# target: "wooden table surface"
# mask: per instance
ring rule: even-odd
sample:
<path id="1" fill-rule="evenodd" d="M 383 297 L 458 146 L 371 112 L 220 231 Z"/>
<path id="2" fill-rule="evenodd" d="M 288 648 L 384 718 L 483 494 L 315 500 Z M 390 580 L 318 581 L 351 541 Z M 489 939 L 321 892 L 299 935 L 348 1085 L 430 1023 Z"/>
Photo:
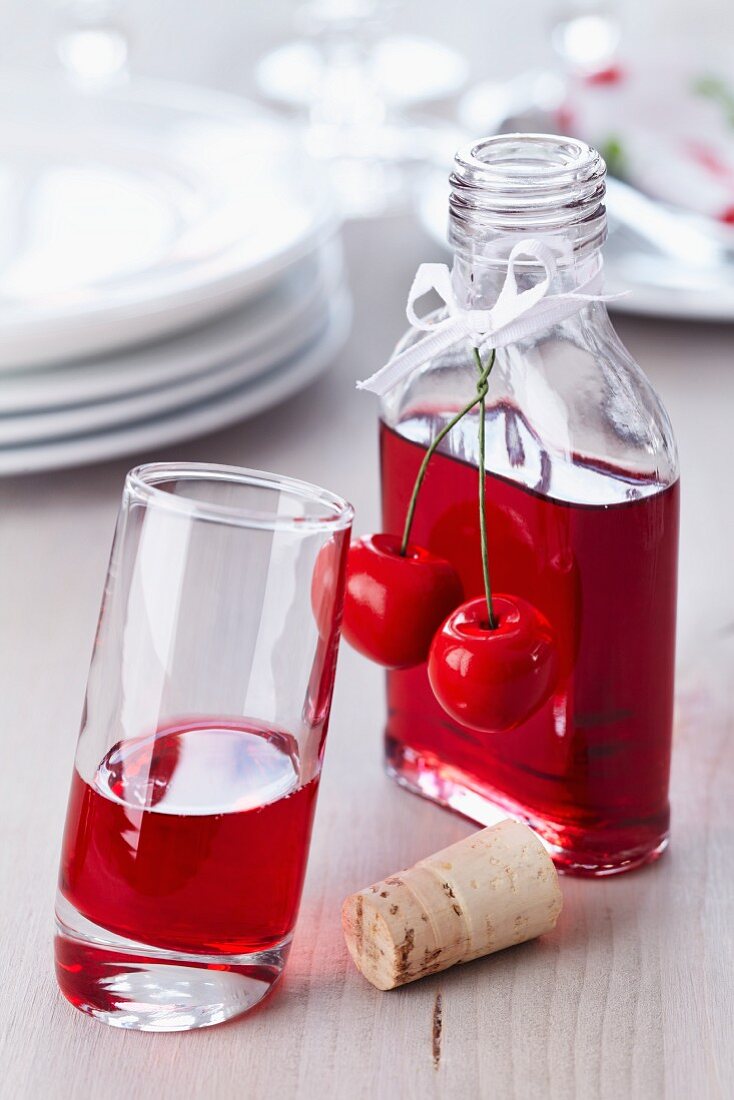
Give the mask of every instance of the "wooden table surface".
<path id="1" fill-rule="evenodd" d="M 378 671 L 344 647 L 342 651 L 326 764 L 303 906 L 286 979 L 272 1001 L 245 1020 L 196 1033 L 156 1036 L 109 1029 L 73 1010 L 56 991 L 51 954 L 52 911 L 60 835 L 93 635 L 123 474 L 136 461 L 158 457 L 229 462 L 294 474 L 339 490 L 356 504 L 356 531 L 372 530 L 377 520 L 376 408 L 371 397 L 354 392 L 353 382 L 381 361 L 402 329 L 404 296 L 417 263 L 436 252 L 408 220 L 353 226 L 346 235 L 357 317 L 348 349 L 328 376 L 274 413 L 193 443 L 83 470 L 9 480 L 0 484 L 0 731 L 2 741 L 0 1013 L 2 1017 L 1 1097 L 169 1098 L 459 1097 L 516 1098 L 723 1098 L 734 1093 L 734 846 L 730 813 L 734 805 L 734 582 L 734 513 L 731 453 L 734 436 L 734 328 L 619 319 L 621 335 L 653 379 L 668 405 L 680 442 L 683 482 L 679 652 L 679 710 L 673 769 L 673 834 L 670 852 L 652 868 L 599 883 L 563 878 L 565 909 L 554 935 L 392 992 L 380 994 L 365 982 L 348 960 L 338 921 L 344 895 L 468 833 L 471 825 L 397 789 L 381 770 L 382 682 Z M 443 1008 L 439 1050 L 433 1038 L 438 995 Z"/>

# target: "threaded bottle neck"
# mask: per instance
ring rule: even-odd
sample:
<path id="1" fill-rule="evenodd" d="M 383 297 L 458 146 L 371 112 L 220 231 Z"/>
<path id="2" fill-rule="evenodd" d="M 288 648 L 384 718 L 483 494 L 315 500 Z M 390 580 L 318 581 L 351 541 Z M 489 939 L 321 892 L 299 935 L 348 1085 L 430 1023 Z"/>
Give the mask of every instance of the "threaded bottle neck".
<path id="1" fill-rule="evenodd" d="M 502 262 L 520 234 L 563 238 L 576 255 L 586 255 L 602 246 L 606 231 L 606 217 L 604 203 L 606 166 L 598 152 L 577 139 L 540 134 L 510 134 L 481 139 L 463 148 L 457 153 L 451 181 L 449 240 L 458 254 L 491 262 Z"/>

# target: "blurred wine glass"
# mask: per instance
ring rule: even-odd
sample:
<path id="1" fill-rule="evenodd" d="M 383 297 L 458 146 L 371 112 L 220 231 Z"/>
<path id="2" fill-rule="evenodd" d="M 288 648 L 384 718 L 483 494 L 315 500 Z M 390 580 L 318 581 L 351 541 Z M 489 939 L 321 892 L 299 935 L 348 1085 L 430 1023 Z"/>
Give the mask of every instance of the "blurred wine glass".
<path id="1" fill-rule="evenodd" d="M 398 5 L 396 0 L 304 0 L 296 9 L 294 24 L 300 38 L 279 47 L 261 59 L 255 72 L 260 90 L 271 99 L 291 107 L 306 108 L 321 95 L 323 82 L 328 80 L 333 66 L 362 69 L 387 102 L 404 105 L 446 98 L 460 89 L 467 79 L 467 63 L 461 55 L 438 42 L 415 35 L 385 33 L 392 12 Z"/>
<path id="2" fill-rule="evenodd" d="M 128 76 L 129 42 L 121 15 L 123 0 L 53 0 L 57 21 L 56 54 L 64 70 L 71 79 L 82 85 L 123 82 Z"/>
<path id="3" fill-rule="evenodd" d="M 415 113 L 416 105 L 447 97 L 462 88 L 468 68 L 464 59 L 443 45 L 420 37 L 388 33 L 389 20 L 397 0 L 304 0 L 296 7 L 295 28 L 300 37 L 261 59 L 256 71 L 258 85 L 267 98 L 291 109 L 304 120 L 304 139 L 310 153 L 328 163 L 344 217 L 371 216 L 404 204 L 412 190 L 412 179 L 422 165 L 451 158 L 457 141 L 455 126 Z"/>

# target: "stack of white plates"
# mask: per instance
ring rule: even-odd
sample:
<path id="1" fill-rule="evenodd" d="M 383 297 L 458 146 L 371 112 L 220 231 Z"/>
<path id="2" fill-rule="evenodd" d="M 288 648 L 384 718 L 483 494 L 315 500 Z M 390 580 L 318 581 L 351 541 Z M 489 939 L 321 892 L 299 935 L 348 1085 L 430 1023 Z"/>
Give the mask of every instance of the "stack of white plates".
<path id="1" fill-rule="evenodd" d="M 259 109 L 222 94 L 170 85 L 138 84 L 92 96 L 64 85 L 6 77 L 0 80 L 0 96 L 13 107 L 0 120 L 0 351 L 0 474 L 81 464 L 183 440 L 252 415 L 296 392 L 332 362 L 349 333 L 350 301 L 344 286 L 340 246 L 325 189 L 287 132 Z"/>

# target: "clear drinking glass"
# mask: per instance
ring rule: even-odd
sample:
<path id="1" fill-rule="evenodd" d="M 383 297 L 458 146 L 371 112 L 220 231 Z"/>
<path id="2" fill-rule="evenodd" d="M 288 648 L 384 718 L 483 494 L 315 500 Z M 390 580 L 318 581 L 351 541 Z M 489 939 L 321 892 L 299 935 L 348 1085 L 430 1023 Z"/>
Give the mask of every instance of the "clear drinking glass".
<path id="1" fill-rule="evenodd" d="M 56 967 L 61 990 L 76 1007 L 114 1026 L 157 1031 L 182 1030 L 214 1024 L 246 1012 L 269 992 L 284 969 L 300 899 L 333 688 L 352 509 L 344 500 L 312 485 L 266 473 L 202 464 L 152 464 L 130 471 L 126 480 L 94 648 L 68 807 L 57 900 Z"/>

